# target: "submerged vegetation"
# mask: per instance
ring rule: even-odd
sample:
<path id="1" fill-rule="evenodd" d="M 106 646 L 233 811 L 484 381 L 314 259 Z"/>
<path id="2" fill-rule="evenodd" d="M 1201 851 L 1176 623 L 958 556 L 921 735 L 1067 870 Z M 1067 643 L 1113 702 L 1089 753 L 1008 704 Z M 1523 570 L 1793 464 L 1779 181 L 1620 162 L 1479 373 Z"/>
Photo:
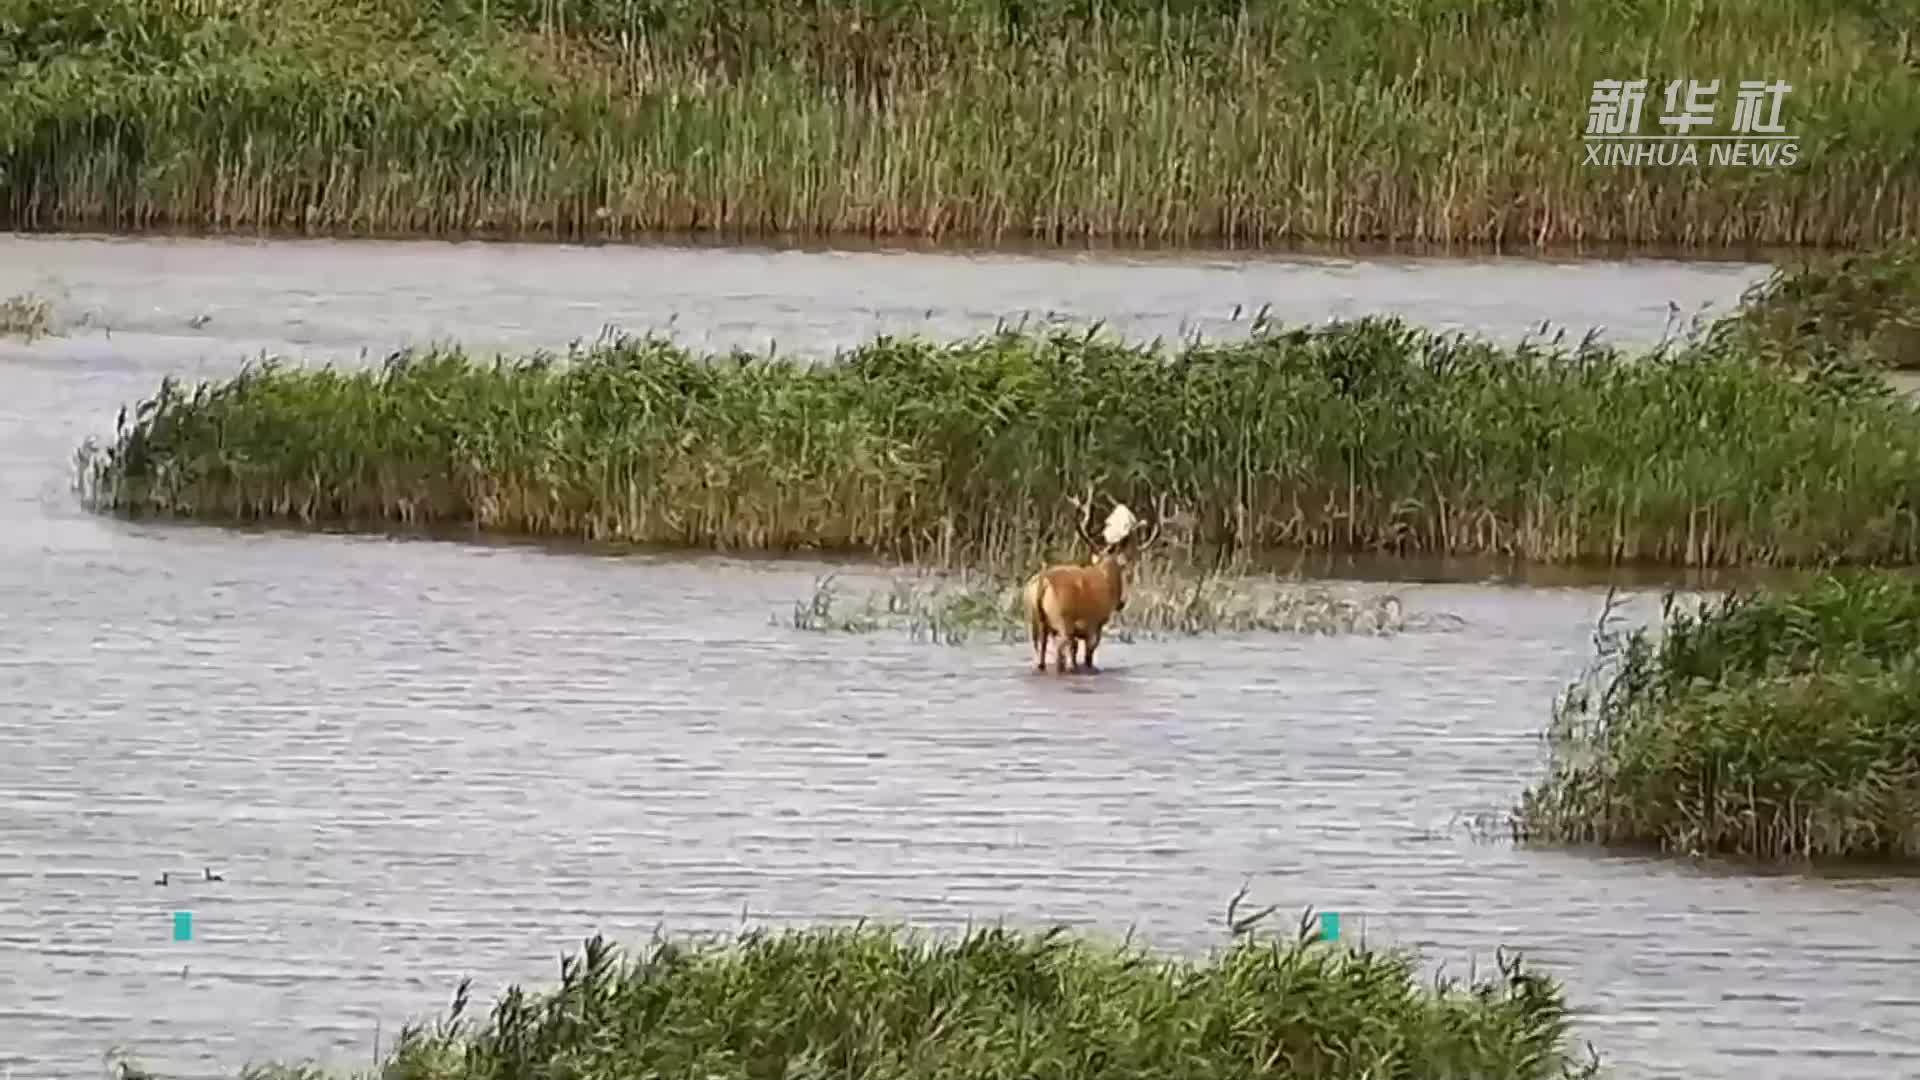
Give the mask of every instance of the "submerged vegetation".
<path id="1" fill-rule="evenodd" d="M 1550 562 L 1644 562 L 1693 566 L 1909 561 L 1920 551 L 1920 416 L 1911 404 L 1878 391 L 1692 344 L 1627 357 L 1592 343 L 1506 347 L 1373 318 L 1315 328 L 1256 327 L 1248 340 L 1164 348 L 1083 332 L 1004 332 L 950 344 L 879 338 L 826 363 L 764 355 L 699 356 L 660 338 L 624 338 L 518 359 L 478 360 L 453 349 L 398 353 L 379 367 L 303 368 L 270 361 L 189 391 L 171 379 L 122 421 L 112 443 L 81 448 L 79 485 L 89 506 L 130 515 L 374 528 L 465 527 L 523 536 L 738 549 L 856 551 L 944 566 L 1015 569 L 1080 552 L 1070 500 L 1091 489 L 1138 507 L 1170 501 L 1164 550 L 1201 558 L 1262 548 L 1498 555 Z"/>
<path id="2" fill-rule="evenodd" d="M 1659 848 L 1673 853 L 1771 860 L 1920 858 L 1920 577 L 1905 574 L 1845 572 L 1820 576 L 1798 587 L 1737 592 L 1690 612 L 1668 602 L 1664 633 L 1656 644 L 1643 627 L 1625 636 L 1603 627 L 1599 662 L 1565 695 L 1549 734 L 1552 763 L 1548 777 L 1526 793 L 1517 809 L 1516 827 L 1535 842 Z"/>
<path id="3" fill-rule="evenodd" d="M 1389 592 L 1362 597 L 1340 595 L 1328 587 L 1241 574 L 1179 573 L 1162 563 L 1147 563 L 1130 573 L 1126 606 L 1107 630 L 1110 639 L 1125 642 L 1142 635 L 1266 632 L 1331 635 L 1342 634 L 1389 635 L 1405 631 L 1462 625 L 1457 617 L 1442 613 L 1407 613 L 1400 599 Z M 1029 633 L 1020 595 L 1024 577 L 1013 575 L 965 575 L 956 580 L 894 580 L 887 588 L 870 591 L 849 606 L 831 577 L 821 580 L 806 600 L 794 602 L 790 621 L 794 629 L 851 633 L 898 630 L 917 640 L 959 645 L 984 635 L 1003 642 L 1026 640 Z"/>
<path id="4" fill-rule="evenodd" d="M 29 294 L 22 294 L 0 300 L 0 336 L 20 336 L 30 341 L 51 332 L 51 305 L 45 299 Z"/>
<path id="5" fill-rule="evenodd" d="M 608 1078 L 637 1076 L 927 1078 L 1286 1077 L 1307 1080 L 1389 1075 L 1416 1080 L 1543 1080 L 1597 1075 L 1598 1062 L 1570 1048 L 1570 1013 L 1558 984 L 1511 957 L 1501 957 L 1496 974 L 1424 985 L 1413 955 L 1322 941 L 1305 924 L 1297 938 L 1263 940 L 1243 930 L 1232 945 L 1198 962 L 1073 937 L 1058 929 L 1040 934 L 990 926 L 951 937 L 917 937 L 873 926 L 748 933 L 729 943 L 659 941 L 639 957 L 623 957 L 597 936 L 562 962 L 560 984 L 540 994 L 509 987 L 482 1021 L 467 1016 L 468 984 L 462 983 L 444 1020 L 406 1028 L 378 1073 L 388 1080 L 465 1080 L 533 1076 Z M 252 1071 L 255 1077 L 312 1076 L 282 1069 Z"/>
<path id="6" fill-rule="evenodd" d="M 619 239 L 648 231 L 900 234 L 990 240 L 1018 237 L 1269 245 L 1307 240 L 1522 245 L 1618 243 L 1661 246 L 1852 245 L 1915 233 L 1920 217 L 1920 82 L 1911 75 L 1917 45 L 1907 0 L 1729 0 L 1602 4 L 1563 0 L 1215 0 L 1177 5 L 1146 0 L 393 0 L 0 0 L 0 227 L 288 229 L 354 233 L 509 234 Z M 1640 131 L 1659 134 L 1668 78 L 1718 80 L 1714 132 L 1731 131 L 1739 82 L 1783 80 L 1792 86 L 1778 115 L 1797 140 L 1796 165 L 1589 165 L 1580 136 L 1597 79 L 1649 79 Z"/>

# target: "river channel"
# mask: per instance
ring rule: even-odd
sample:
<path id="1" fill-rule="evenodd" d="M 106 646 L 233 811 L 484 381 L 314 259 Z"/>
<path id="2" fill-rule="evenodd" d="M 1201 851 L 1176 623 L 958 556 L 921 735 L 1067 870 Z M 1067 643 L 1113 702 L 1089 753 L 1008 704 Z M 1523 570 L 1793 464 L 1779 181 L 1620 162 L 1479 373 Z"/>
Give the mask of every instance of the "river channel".
<path id="1" fill-rule="evenodd" d="M 1261 305 L 1288 322 L 1383 312 L 1511 340 L 1547 324 L 1644 343 L 1705 304 L 1723 310 L 1766 268 L 1745 263 L 924 254 L 688 248 L 0 236 L 0 298 L 31 291 L 54 304 L 55 337 L 0 339 L 0 1067 L 18 1078 L 102 1076 L 102 1053 L 121 1045 L 168 1077 L 230 1076 L 250 1058 L 365 1065 L 402 1020 L 433 1018 L 467 974 L 482 1005 L 512 980 L 542 986 L 581 939 L 870 917 L 947 930 L 973 920 L 1069 924 L 1192 951 L 1219 943 L 1224 904 L 1245 883 L 1252 903 L 1339 910 L 1347 932 L 1412 947 L 1453 974 L 1491 966 L 1496 946 L 1520 948 L 1564 980 L 1589 1038 L 1621 1077 L 1871 1078 L 1920 1075 L 1920 883 L 1898 878 L 1730 874 L 1663 861 L 1520 852 L 1465 825 L 1507 806 L 1539 768 L 1538 734 L 1556 694 L 1585 664 L 1606 586 L 1385 570 L 1338 588 L 1395 591 L 1411 610 L 1452 613 L 1463 626 L 1387 637 L 1266 635 L 1110 644 L 1099 679 L 1032 675 L 1024 646 L 801 632 L 782 621 L 823 567 L 789 560 L 601 555 L 524 546 L 121 523 L 86 515 L 67 488 L 72 451 L 168 375 L 215 377 L 266 351 L 345 362 L 443 338 L 491 349 L 565 345 L 606 328 L 658 329 L 702 346 L 824 351 L 879 333 L 969 334 L 1027 315 L 1098 319 L 1128 334 L 1238 334 Z M 1652 618 L 1658 592 L 1640 587 L 1628 614 Z M 173 912 L 193 912 L 192 940 L 173 941 Z"/>

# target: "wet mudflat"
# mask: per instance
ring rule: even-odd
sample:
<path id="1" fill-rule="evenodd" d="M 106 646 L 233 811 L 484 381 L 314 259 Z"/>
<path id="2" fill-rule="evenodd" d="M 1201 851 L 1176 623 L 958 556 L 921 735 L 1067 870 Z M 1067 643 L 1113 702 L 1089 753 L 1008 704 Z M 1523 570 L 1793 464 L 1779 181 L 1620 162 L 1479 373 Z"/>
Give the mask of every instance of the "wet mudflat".
<path id="1" fill-rule="evenodd" d="M 1388 584 L 1412 609 L 1456 613 L 1464 629 L 1387 638 L 1273 636 L 1113 643 L 1097 679 L 1033 675 L 1024 646 L 798 633 L 783 618 L 824 567 L 783 560 L 595 555 L 518 546 L 127 524 L 84 515 L 65 488 L 71 450 L 167 375 L 217 376 L 264 349 L 339 359 L 444 337 L 488 347 L 558 346 L 612 324 L 716 347 L 826 349 L 883 331 L 955 335 L 1050 309 L 1133 333 L 1233 333 L 1235 304 L 1294 320 L 1382 311 L 1509 338 L 1546 321 L 1627 341 L 1658 338 L 1670 308 L 1730 303 L 1762 268 L 1740 264 L 994 258 L 651 249 L 0 238 L 0 297 L 30 290 L 54 301 L 62 337 L 0 343 L 0 1024 L 0 1066 L 19 1076 L 100 1076 L 102 1052 L 123 1043 L 172 1076 L 228 1075 L 249 1057 L 365 1063 L 399 1020 L 436 1013 L 468 973 L 481 1003 L 510 980 L 549 981 L 559 953 L 596 930 L 633 942 L 650 934 L 873 916 L 949 928 L 970 920 L 1059 921 L 1197 951 L 1220 940 L 1224 903 L 1245 882 L 1255 903 L 1340 910 L 1347 931 L 1418 947 L 1452 971 L 1490 964 L 1496 945 L 1525 948 L 1568 982 L 1589 1036 L 1624 1077 L 1857 1077 L 1920 1073 L 1918 883 L 1896 878 L 1749 877 L 1638 859 L 1528 853 L 1474 837 L 1465 819 L 1502 809 L 1534 773 L 1551 698 L 1584 664 L 1604 585 Z M 195 940 L 171 941 L 173 911 L 194 911 Z M 1650 590 L 1629 614 L 1654 614 Z"/>

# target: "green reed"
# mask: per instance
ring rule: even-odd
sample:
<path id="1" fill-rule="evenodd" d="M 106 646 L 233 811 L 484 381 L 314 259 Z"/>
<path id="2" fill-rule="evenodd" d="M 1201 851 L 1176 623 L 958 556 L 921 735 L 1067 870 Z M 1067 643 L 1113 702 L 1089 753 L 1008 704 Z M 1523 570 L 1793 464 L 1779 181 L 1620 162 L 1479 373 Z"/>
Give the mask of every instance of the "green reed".
<path id="1" fill-rule="evenodd" d="M 1270 245 L 1310 240 L 1516 246 L 1615 243 L 1704 249 L 1759 244 L 1855 245 L 1914 233 L 1920 217 L 1920 84 L 1910 73 L 1916 45 L 1903 0 L 1713 0 L 1658 4 L 1525 0 L 1257 0 L 1171 5 L 1134 0 L 748 0 L 342 0 L 0 0 L 0 200 L 0 227 L 291 229 L 364 234 L 503 234 L 612 239 L 665 230 L 750 234 L 870 233 L 992 241 L 1011 238 Z M 1650 78 L 1645 131 L 1657 133 L 1666 79 L 1720 79 L 1720 130 L 1726 130 L 1738 80 L 1783 78 L 1794 86 L 1782 116 L 1802 138 L 1795 167 L 1588 166 L 1580 140 L 1595 79 Z"/>
<path id="2" fill-rule="evenodd" d="M 1797 258 L 1749 290 L 1738 311 L 1712 328 L 1731 348 L 1792 364 L 1854 369 L 1920 369 L 1920 241 L 1906 241 L 1865 251 Z"/>
<path id="3" fill-rule="evenodd" d="M 479 360 L 452 348 L 398 353 L 376 368 L 304 368 L 268 360 L 228 380 L 187 389 L 171 378 L 121 422 L 113 442 L 81 447 L 79 485 L 89 506 L 131 515 L 368 528 L 473 528 L 510 535 L 725 549 L 853 551 L 943 566 L 1027 568 L 1035 558 L 1082 557 L 1071 499 L 1121 500 L 1145 514 L 1164 501 L 1167 553 L 1208 559 L 1265 548 L 1500 555 L 1546 562 L 1643 562 L 1694 566 L 1911 561 L 1920 547 L 1920 418 L 1911 402 L 1695 344 L 1627 356 L 1591 343 L 1500 345 L 1368 319 L 1314 328 L 1257 327 L 1245 341 L 1138 344 L 1087 331 L 1005 331 L 948 344 L 881 337 L 827 361 L 745 354 L 701 356 L 660 338 L 620 338 L 526 358 Z"/>
<path id="4" fill-rule="evenodd" d="M 1578 1061 L 1569 1047 L 1570 1016 L 1559 985 L 1511 957 L 1500 957 L 1497 973 L 1424 985 L 1412 953 L 1320 942 L 1304 924 L 1297 938 L 1264 940 L 1247 932 L 1199 962 L 1067 934 L 988 927 L 948 936 L 914 935 L 874 926 L 745 933 L 732 942 L 658 941 L 637 955 L 622 956 L 599 936 L 562 961 L 559 986 L 540 993 L 509 987 L 484 1019 L 468 1016 L 469 986 L 463 981 L 445 1018 L 405 1029 L 378 1071 L 383 1080 L 443 1080 L 565 1075 L 586 1080 L 632 1076 L 1026 1078 L 1189 1076 L 1325 1078 L 1386 1075 L 1418 1079 L 1593 1077 L 1597 1060 Z M 280 1068 L 251 1071 L 258 1078 L 305 1075 Z"/>
<path id="5" fill-rule="evenodd" d="M 1847 572 L 1820 576 L 1791 588 L 1732 593 L 1693 612 L 1668 602 L 1664 636 L 1656 643 L 1642 627 L 1629 635 L 1603 630 L 1599 661 L 1561 700 L 1548 736 L 1553 755 L 1548 776 L 1525 793 L 1514 815 L 1518 832 L 1538 842 L 1652 848 L 1690 855 L 1728 856 L 1767 861 L 1920 857 L 1920 580 L 1905 574 Z"/>

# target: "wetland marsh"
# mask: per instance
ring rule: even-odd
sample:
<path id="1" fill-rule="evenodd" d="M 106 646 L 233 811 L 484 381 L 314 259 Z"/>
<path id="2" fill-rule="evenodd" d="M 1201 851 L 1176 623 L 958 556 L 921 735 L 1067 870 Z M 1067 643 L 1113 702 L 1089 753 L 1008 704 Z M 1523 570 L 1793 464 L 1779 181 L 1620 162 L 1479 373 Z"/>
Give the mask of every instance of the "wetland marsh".
<path id="1" fill-rule="evenodd" d="M 1919 882 L 1884 874 L 1736 875 L 1661 859 L 1518 850 L 1473 825 L 1504 810 L 1541 768 L 1539 736 L 1554 698 L 1586 664 L 1606 585 L 1568 572 L 1545 586 L 1498 571 L 1392 565 L 1324 584 L 1341 595 L 1397 594 L 1409 613 L 1454 616 L 1396 635 L 1253 632 L 1109 644 L 1098 679 L 1032 676 L 1024 647 L 987 638 L 944 647 L 897 634 L 808 633 L 780 622 L 825 572 L 882 585 L 873 568 L 818 560 L 584 551 L 510 544 L 128 522 L 85 512 L 69 489 L 73 448 L 166 376 L 222 378 L 263 350 L 350 364 L 437 340 L 509 350 L 562 346 L 606 326 L 667 329 L 692 346 L 831 350 L 878 333 L 978 334 L 1023 311 L 1099 319 L 1133 336 L 1236 335 L 1262 303 L 1287 322 L 1384 312 L 1511 341 L 1547 322 L 1629 343 L 1657 340 L 1679 308 L 1727 307 L 1765 268 L 1749 264 L 1014 256 L 67 237 L 0 239 L 0 294 L 47 297 L 53 335 L 0 340 L 0 804 L 0 1027 L 25 1034 L 0 1051 L 15 1075 L 98 1076 L 102 1051 L 121 1043 L 170 1077 L 229 1075 L 249 1058 L 362 1065 L 402 1019 L 435 1014 L 465 975 L 482 1001 L 507 983 L 549 980 L 554 957 L 595 932 L 637 941 L 651 933 L 883 917 L 951 930 L 970 920 L 1069 924 L 1189 952 L 1218 943 L 1223 902 L 1245 883 L 1253 903 L 1338 910 L 1355 933 L 1414 947 L 1455 973 L 1509 946 L 1563 979 L 1579 1030 L 1619 1077 L 1848 1077 L 1920 1070 L 1909 970 L 1920 955 Z M 1657 618 L 1657 578 L 1640 578 L 1627 615 Z M 206 865 L 226 880 L 155 886 L 157 873 Z M 192 907 L 197 940 L 169 941 L 170 911 Z"/>

